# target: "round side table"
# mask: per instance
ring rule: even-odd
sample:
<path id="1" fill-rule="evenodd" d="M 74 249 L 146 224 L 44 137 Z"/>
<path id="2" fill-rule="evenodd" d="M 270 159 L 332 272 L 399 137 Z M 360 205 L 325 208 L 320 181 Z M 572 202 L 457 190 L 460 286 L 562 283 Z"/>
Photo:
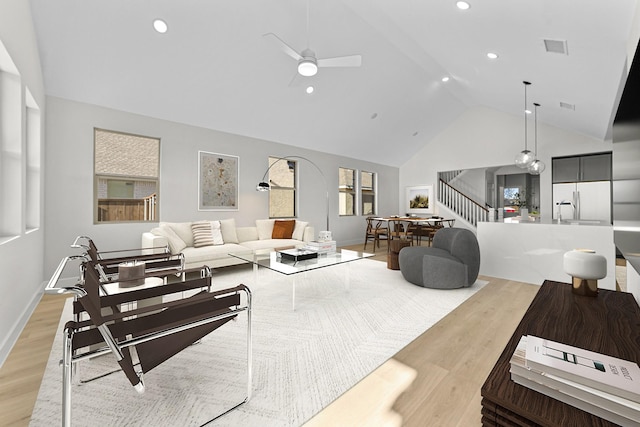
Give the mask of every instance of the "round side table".
<path id="1" fill-rule="evenodd" d="M 389 250 L 387 258 L 387 269 L 398 270 L 400 269 L 398 259 L 398 255 L 401 249 L 405 247 L 411 246 L 411 242 L 407 240 L 399 239 L 391 240 L 388 242 L 389 246 Z"/>

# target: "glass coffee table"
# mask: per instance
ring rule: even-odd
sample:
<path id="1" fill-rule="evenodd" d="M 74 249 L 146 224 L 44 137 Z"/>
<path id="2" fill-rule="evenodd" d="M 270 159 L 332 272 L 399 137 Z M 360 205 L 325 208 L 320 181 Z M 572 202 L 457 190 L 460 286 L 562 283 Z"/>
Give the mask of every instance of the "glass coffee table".
<path id="1" fill-rule="evenodd" d="M 338 249 L 336 252 L 323 254 L 319 253 L 315 258 L 300 260 L 295 260 L 286 258 L 280 255 L 279 250 L 261 250 L 231 253 L 229 255 L 247 262 L 253 264 L 254 280 L 256 284 L 258 280 L 258 268 L 262 267 L 290 277 L 292 281 L 292 306 L 295 311 L 295 298 L 296 278 L 298 274 L 314 270 L 341 265 L 345 266 L 344 280 L 346 289 L 348 289 L 350 280 L 349 275 L 349 266 L 352 262 L 374 256 L 374 254 L 342 249 Z"/>

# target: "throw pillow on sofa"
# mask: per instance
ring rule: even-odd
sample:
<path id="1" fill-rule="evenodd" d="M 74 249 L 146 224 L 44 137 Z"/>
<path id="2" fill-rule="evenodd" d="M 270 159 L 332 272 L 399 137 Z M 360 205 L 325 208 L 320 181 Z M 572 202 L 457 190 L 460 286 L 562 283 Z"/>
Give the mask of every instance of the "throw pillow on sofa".
<path id="1" fill-rule="evenodd" d="M 265 240 L 272 239 L 273 228 L 274 226 L 275 220 L 271 219 L 267 219 L 265 220 L 261 219 L 255 221 L 258 234 L 259 240 Z"/>
<path id="2" fill-rule="evenodd" d="M 239 243 L 239 241 L 236 230 L 235 218 L 229 218 L 231 219 L 220 220 L 220 225 L 223 241 L 226 243 Z"/>
<path id="3" fill-rule="evenodd" d="M 272 239 L 291 239 L 295 227 L 296 221 L 294 220 L 275 220 L 272 233 Z"/>
<path id="4" fill-rule="evenodd" d="M 296 220 L 295 222 L 295 226 L 292 235 L 292 239 L 302 241 L 304 237 L 304 232 L 308 224 L 308 222 L 304 221 L 300 221 Z"/>
<path id="5" fill-rule="evenodd" d="M 177 254 L 181 252 L 187 246 L 185 242 L 178 236 L 172 228 L 166 225 L 161 225 L 160 227 L 154 228 L 151 231 L 152 234 L 166 238 L 169 246 L 169 248 L 172 254 Z"/>
<path id="6" fill-rule="evenodd" d="M 192 230 L 194 243 L 194 247 L 197 248 L 206 246 L 219 245 L 224 244 L 220 227 L 220 221 L 197 221 L 192 223 Z"/>
<path id="7" fill-rule="evenodd" d="M 191 226 L 191 222 L 160 222 L 159 226 L 161 227 L 166 226 L 170 227 L 180 238 L 185 243 L 187 247 L 193 247 L 193 236 Z"/>

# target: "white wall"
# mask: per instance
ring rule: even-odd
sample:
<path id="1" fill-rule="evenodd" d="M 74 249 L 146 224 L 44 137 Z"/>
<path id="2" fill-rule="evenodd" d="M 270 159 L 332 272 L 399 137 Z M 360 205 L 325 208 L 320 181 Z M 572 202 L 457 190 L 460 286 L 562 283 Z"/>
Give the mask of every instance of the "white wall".
<path id="1" fill-rule="evenodd" d="M 153 224 L 93 224 L 93 127 L 161 138 L 160 201 L 159 220 L 164 221 L 235 218 L 238 226 L 255 225 L 255 219 L 268 217 L 268 195 L 254 190 L 268 166 L 268 156 L 296 155 L 308 158 L 318 165 L 326 177 L 330 196 L 330 228 L 338 244 L 360 243 L 364 241 L 365 222 L 362 217 L 337 217 L 338 166 L 346 167 L 379 173 L 379 209 L 382 214 L 391 214 L 399 203 L 397 194 L 399 170 L 395 168 L 293 147 L 281 144 L 147 117 L 48 96 L 46 199 L 45 274 L 50 274 L 61 259 L 71 252 L 69 246 L 77 234 L 91 236 L 101 250 L 139 247 L 141 233 L 152 228 Z M 239 156 L 240 172 L 239 210 L 228 212 L 198 212 L 197 158 L 199 150 Z M 326 191 L 321 175 L 312 165 L 302 160 L 299 163 L 299 219 L 310 221 L 317 232 L 326 228 Z"/>
<path id="2" fill-rule="evenodd" d="M 523 130 L 524 126 L 523 118 L 514 116 L 484 107 L 474 107 L 461 114 L 450 126 L 433 139 L 425 142 L 424 148 L 400 168 L 400 194 L 404 194 L 404 187 L 431 183 L 437 191 L 437 172 L 460 169 L 469 169 L 512 164 L 516 154 L 524 148 Z M 541 214 L 542 218 L 551 218 L 552 211 L 551 157 L 612 150 L 612 141 L 602 141 L 586 136 L 545 125 L 538 120 L 538 156 L 547 166 L 540 178 Z M 401 198 L 398 211 L 402 212 L 405 201 Z M 555 114 L 571 114 L 556 110 Z"/>
<path id="3" fill-rule="evenodd" d="M 0 245 L 0 319 L 0 364 L 2 364 L 39 299 L 43 277 L 43 239 L 44 233 L 42 227 L 26 234 L 26 219 L 23 212 L 21 230 L 17 238 Z M 29 2 L 24 0 L 0 0 L 0 38 L 21 75 L 24 102 L 24 88 L 27 87 L 40 108 L 42 121 L 44 122 L 45 110 L 45 100 L 43 80 Z M 21 191 L 23 211 L 26 206 L 26 187 L 23 183 L 22 188 L 16 188 L 15 191 Z M 23 154 L 26 146 L 24 119 L 23 119 L 22 134 Z M 39 224 L 43 224 L 41 211 Z M 26 171 L 26 158 L 23 165 Z"/>

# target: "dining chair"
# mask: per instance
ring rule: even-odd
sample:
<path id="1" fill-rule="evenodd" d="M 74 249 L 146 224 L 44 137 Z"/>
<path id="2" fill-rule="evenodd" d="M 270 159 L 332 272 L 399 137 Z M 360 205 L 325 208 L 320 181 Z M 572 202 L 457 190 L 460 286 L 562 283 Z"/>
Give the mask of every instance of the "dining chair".
<path id="1" fill-rule="evenodd" d="M 411 230 L 412 221 L 408 221 L 405 219 L 397 218 L 390 221 L 389 228 L 389 240 L 399 239 L 409 241 L 413 246 L 414 234 L 413 228 Z"/>
<path id="2" fill-rule="evenodd" d="M 375 254 L 376 244 L 379 249 L 380 245 L 380 240 L 389 240 L 389 230 L 386 222 L 381 219 L 377 217 L 366 217 L 367 224 L 364 247 L 363 251 L 366 251 L 366 247 L 369 240 L 372 239 L 373 241 L 373 251 Z"/>

